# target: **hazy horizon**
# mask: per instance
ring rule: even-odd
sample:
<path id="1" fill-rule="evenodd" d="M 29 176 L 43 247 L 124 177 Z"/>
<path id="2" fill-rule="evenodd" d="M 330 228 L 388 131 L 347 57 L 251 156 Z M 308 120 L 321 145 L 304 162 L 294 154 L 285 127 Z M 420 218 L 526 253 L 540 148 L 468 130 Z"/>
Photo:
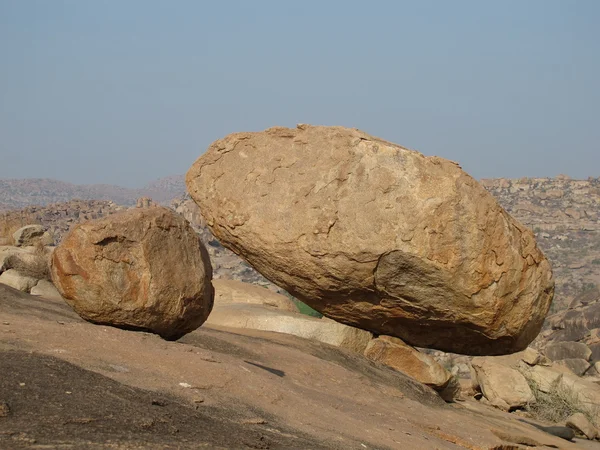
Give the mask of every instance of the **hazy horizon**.
<path id="1" fill-rule="evenodd" d="M 305 123 L 353 127 L 420 152 L 455 160 L 475 178 L 552 177 L 562 173 L 580 179 L 600 176 L 600 127 L 597 123 L 600 100 L 600 2 L 546 0 L 483 2 L 473 0 L 405 2 L 306 1 L 301 4 L 270 1 L 209 3 L 186 0 L 167 2 L 155 0 L 84 2 L 73 0 L 0 0 L 0 178 L 49 178 L 79 184 L 110 184 L 138 188 L 158 178 L 184 173 L 211 142 L 230 133 Z"/>

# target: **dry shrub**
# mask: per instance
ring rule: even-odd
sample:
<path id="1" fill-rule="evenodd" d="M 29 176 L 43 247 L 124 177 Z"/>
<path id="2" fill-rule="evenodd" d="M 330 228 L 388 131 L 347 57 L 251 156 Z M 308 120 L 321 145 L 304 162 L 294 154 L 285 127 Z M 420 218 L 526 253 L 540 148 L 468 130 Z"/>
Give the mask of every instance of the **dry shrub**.
<path id="1" fill-rule="evenodd" d="M 536 382 L 528 377 L 526 377 L 530 387 L 536 399 L 535 403 L 528 404 L 525 409 L 536 418 L 548 421 L 554 423 L 562 422 L 575 413 L 583 413 L 589 421 L 597 426 L 596 419 L 598 413 L 597 406 L 589 404 L 581 400 L 576 393 L 560 384 L 560 380 L 557 380 L 552 386 L 549 394 L 540 390 Z"/>
<path id="2" fill-rule="evenodd" d="M 51 280 L 50 269 L 50 252 L 42 247 L 43 250 L 36 250 L 32 253 L 16 254 L 9 256 L 5 262 L 5 269 L 13 269 L 19 272 L 20 274 L 38 279 Z"/>

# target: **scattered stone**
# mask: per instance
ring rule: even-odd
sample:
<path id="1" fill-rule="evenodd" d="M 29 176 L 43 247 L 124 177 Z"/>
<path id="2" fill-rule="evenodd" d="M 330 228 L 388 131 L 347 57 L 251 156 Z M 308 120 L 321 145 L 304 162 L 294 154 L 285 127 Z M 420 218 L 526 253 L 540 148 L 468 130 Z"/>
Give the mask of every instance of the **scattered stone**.
<path id="1" fill-rule="evenodd" d="M 364 351 L 364 355 L 369 359 L 380 362 L 399 371 L 436 390 L 440 391 L 446 388 L 451 378 L 451 374 L 430 356 L 420 352 L 414 348 L 406 344 L 400 339 L 388 336 L 379 336 L 378 338 L 371 340 Z M 450 395 L 451 389 L 445 394 Z"/>
<path id="2" fill-rule="evenodd" d="M 528 404 L 535 402 L 535 398 L 524 376 L 517 370 L 493 361 L 493 358 L 487 357 L 477 357 L 472 359 L 472 365 L 475 370 L 478 382 L 481 388 L 483 394 L 493 405 L 501 401 L 507 404 L 509 410 L 523 407 Z"/>
<path id="3" fill-rule="evenodd" d="M 569 417 L 566 421 L 566 425 L 571 428 L 577 433 L 586 437 L 587 439 L 592 440 L 598 438 L 598 431 L 587 418 L 584 414 L 580 413 L 576 413 Z"/>
<path id="4" fill-rule="evenodd" d="M 0 274 L 0 283 L 7 285 L 15 289 L 19 290 L 23 292 L 28 292 L 38 283 L 38 279 L 28 276 L 22 274 L 15 269 L 10 269 Z"/>
<path id="5" fill-rule="evenodd" d="M 44 229 L 41 225 L 26 225 L 13 233 L 13 239 L 14 245 L 18 247 L 27 246 L 33 246 L 37 244 L 48 245 L 54 245 L 54 238 L 47 232 Z"/>
<path id="6" fill-rule="evenodd" d="M 539 366 L 536 366 L 526 369 L 525 373 L 527 377 L 533 381 L 539 390 L 545 393 L 550 393 L 555 391 L 564 374 L 550 367 Z"/>
<path id="7" fill-rule="evenodd" d="M 583 376 L 588 370 L 591 366 L 589 362 L 583 359 L 575 358 L 570 358 L 566 359 L 563 359 L 556 362 L 556 365 L 565 367 L 569 369 L 572 373 L 578 376 Z"/>
<path id="8" fill-rule="evenodd" d="M 89 221 L 75 226 L 52 254 L 52 279 L 61 295 L 81 317 L 91 322 L 131 329 L 151 331 L 167 339 L 176 339 L 202 325 L 211 311 L 213 300 L 213 289 L 211 284 L 212 270 L 205 248 L 187 221 L 172 211 L 162 207 L 144 209 L 133 209 L 115 214 L 102 219 Z"/>
<path id="9" fill-rule="evenodd" d="M 570 342 L 565 342 L 550 343 L 546 346 L 545 351 L 546 356 L 553 361 L 557 361 L 567 359 L 582 359 L 588 361 L 593 353 L 585 343 L 579 342 Z"/>
<path id="10" fill-rule="evenodd" d="M 262 418 L 249 418 L 251 419 L 246 419 L 242 420 L 241 424 L 256 425 L 261 425 L 269 423 L 264 419 Z"/>
<path id="11" fill-rule="evenodd" d="M 47 299 L 60 301 L 64 301 L 63 297 L 60 294 L 52 282 L 45 280 L 39 280 L 37 284 L 31 289 L 30 294 L 35 296 L 39 296 Z"/>
<path id="12" fill-rule="evenodd" d="M 237 133 L 214 142 L 189 170 L 186 179 L 188 190 L 205 217 L 207 225 L 223 245 L 238 253 L 263 275 L 326 316 L 344 323 L 380 334 L 398 337 L 411 345 L 467 354 L 502 354 L 523 350 L 539 332 L 554 293 L 549 263 L 536 245 L 533 233 L 507 214 L 483 187 L 451 161 L 423 155 L 353 129 L 302 125 L 295 129 L 277 127 L 258 133 Z"/>

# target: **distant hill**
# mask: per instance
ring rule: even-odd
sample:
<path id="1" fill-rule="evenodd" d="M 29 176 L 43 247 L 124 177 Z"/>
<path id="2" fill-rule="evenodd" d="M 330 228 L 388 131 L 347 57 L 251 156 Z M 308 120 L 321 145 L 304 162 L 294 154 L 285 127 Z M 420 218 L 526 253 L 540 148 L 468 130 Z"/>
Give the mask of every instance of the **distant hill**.
<path id="1" fill-rule="evenodd" d="M 138 197 L 150 197 L 158 203 L 168 204 L 175 198 L 182 196 L 185 192 L 184 175 L 175 175 L 156 180 L 141 188 L 127 188 L 118 186 L 102 184 L 86 185 L 79 185 L 51 179 L 0 179 L 0 210 L 24 208 L 30 206 L 43 206 L 54 203 L 69 201 L 73 199 L 90 200 L 108 200 L 120 205 L 134 205 Z"/>

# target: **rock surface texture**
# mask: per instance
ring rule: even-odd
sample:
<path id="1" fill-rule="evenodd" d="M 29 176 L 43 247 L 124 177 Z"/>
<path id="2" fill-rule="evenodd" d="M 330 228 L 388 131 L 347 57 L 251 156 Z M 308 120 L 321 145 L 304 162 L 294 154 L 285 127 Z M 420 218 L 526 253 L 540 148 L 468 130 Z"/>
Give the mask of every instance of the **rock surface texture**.
<path id="1" fill-rule="evenodd" d="M 485 189 L 453 162 L 420 154 L 353 129 L 299 125 L 296 129 L 272 128 L 260 133 L 235 133 L 213 143 L 188 171 L 186 181 L 189 193 L 199 206 L 211 230 L 222 244 L 236 252 L 272 281 L 332 319 L 377 333 L 399 337 L 411 345 L 468 354 L 501 354 L 522 350 L 537 335 L 550 305 L 554 287 L 549 263 L 537 246 L 532 232 L 508 215 Z"/>
<path id="2" fill-rule="evenodd" d="M 175 339 L 199 327 L 206 319 L 212 308 L 214 292 L 211 283 L 212 271 L 206 251 L 196 234 L 184 219 L 166 208 L 159 207 L 146 209 L 136 209 L 116 214 L 104 219 L 87 222 L 74 227 L 52 254 L 52 279 L 60 293 L 79 315 L 92 322 L 127 328 L 147 330 L 169 339 Z"/>

